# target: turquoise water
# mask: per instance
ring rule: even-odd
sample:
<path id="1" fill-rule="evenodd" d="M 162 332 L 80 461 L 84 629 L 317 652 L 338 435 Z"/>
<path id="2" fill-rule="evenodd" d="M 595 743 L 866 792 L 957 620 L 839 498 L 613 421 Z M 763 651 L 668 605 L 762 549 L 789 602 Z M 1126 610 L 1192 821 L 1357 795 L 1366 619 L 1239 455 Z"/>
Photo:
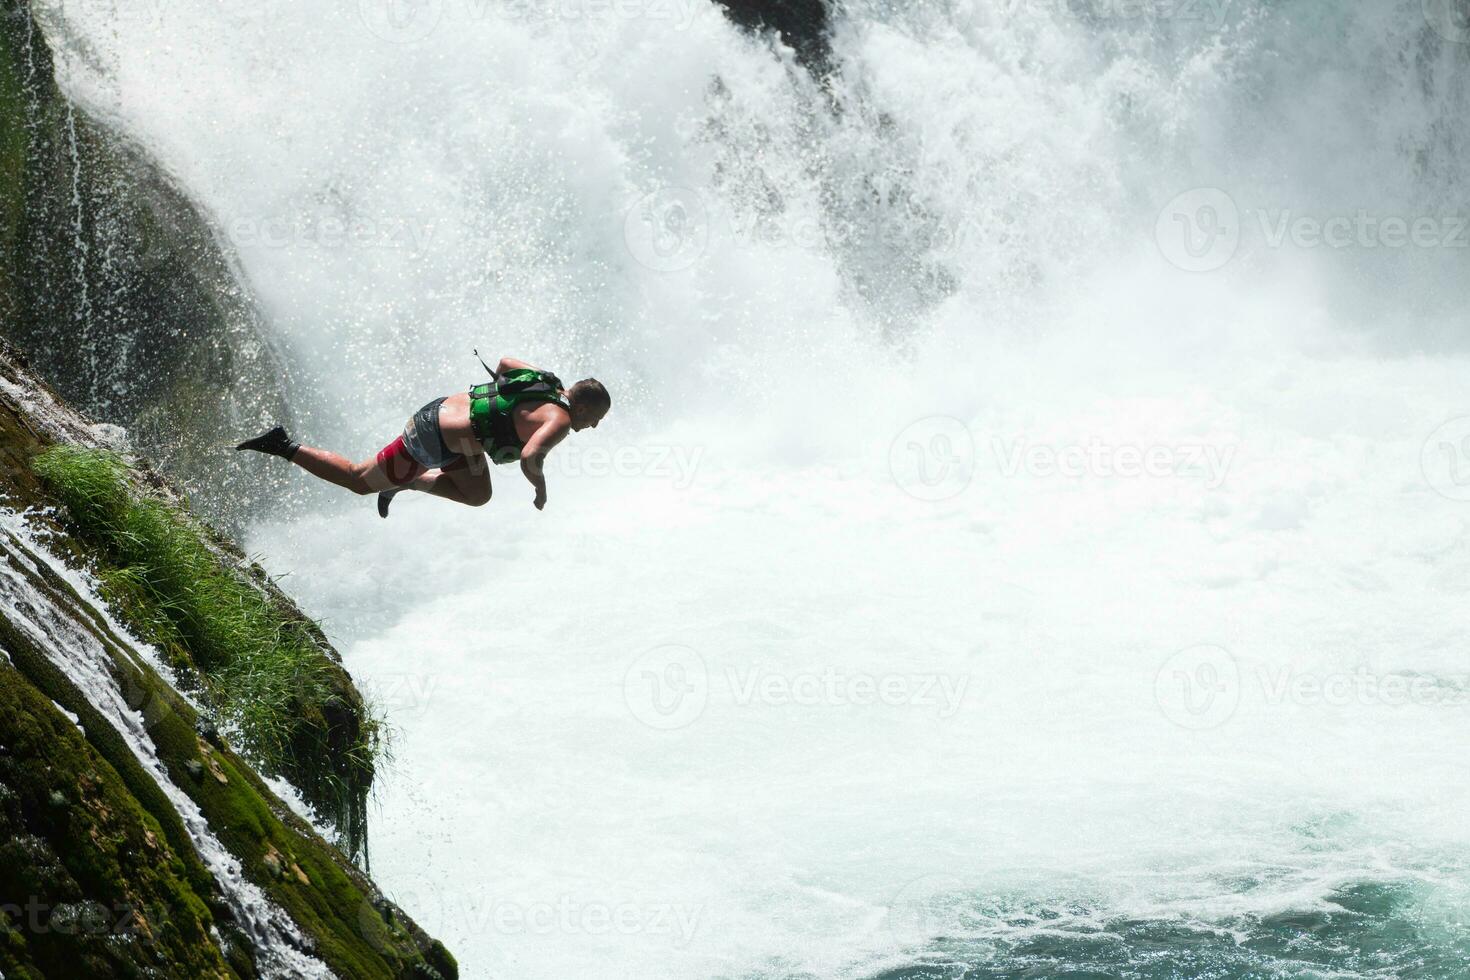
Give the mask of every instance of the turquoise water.
<path id="1" fill-rule="evenodd" d="M 1463 925 L 1450 934 L 1426 921 L 1422 892 L 1415 885 L 1349 884 L 1325 897 L 1328 908 L 1200 923 L 1181 920 L 1146 920 L 1109 916 L 1083 906 L 1010 904 L 991 897 L 955 898 L 953 911 L 959 928 L 992 934 L 990 939 L 936 939 L 912 964 L 873 975 L 873 980 L 1195 980 L 1273 980 L 1339 977 L 1384 978 L 1443 978 L 1463 976 L 1470 970 L 1470 937 Z M 1027 934 L 1008 939 L 1008 930 Z"/>

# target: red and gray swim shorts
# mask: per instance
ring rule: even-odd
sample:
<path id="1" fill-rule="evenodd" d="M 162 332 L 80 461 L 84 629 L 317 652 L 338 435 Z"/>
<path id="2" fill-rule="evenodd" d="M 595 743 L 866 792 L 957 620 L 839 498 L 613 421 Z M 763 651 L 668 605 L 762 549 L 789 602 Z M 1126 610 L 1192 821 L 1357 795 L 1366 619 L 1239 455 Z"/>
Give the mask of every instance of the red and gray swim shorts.
<path id="1" fill-rule="evenodd" d="M 439 423 L 439 410 L 444 398 L 439 398 L 423 407 L 410 418 L 402 434 L 377 454 L 378 463 L 390 482 L 397 486 L 404 486 L 429 469 L 454 469 L 466 464 L 466 459 L 462 454 L 448 450 Z"/>

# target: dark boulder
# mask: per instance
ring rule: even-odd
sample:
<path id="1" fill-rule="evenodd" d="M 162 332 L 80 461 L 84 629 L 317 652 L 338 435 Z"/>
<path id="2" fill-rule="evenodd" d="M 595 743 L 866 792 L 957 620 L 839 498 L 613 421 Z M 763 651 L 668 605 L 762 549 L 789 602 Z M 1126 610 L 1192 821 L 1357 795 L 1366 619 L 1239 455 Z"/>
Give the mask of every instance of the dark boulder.
<path id="1" fill-rule="evenodd" d="M 826 74 L 830 66 L 830 13 L 824 0 L 715 0 L 733 22 L 746 29 L 760 33 L 773 33 L 796 53 L 797 60 L 818 76 Z"/>

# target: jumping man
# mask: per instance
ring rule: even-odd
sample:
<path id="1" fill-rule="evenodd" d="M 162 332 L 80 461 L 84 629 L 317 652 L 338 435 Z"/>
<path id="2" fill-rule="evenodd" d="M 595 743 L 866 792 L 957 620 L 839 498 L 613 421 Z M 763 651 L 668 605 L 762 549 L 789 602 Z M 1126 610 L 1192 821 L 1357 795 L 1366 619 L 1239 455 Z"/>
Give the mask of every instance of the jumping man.
<path id="1" fill-rule="evenodd" d="M 280 425 L 237 446 L 236 450 L 251 450 L 283 457 L 319 478 L 363 495 L 378 491 L 378 513 L 385 518 L 394 495 L 405 489 L 418 490 L 471 506 L 481 506 L 491 499 L 492 487 L 485 456 L 496 465 L 518 460 L 523 474 L 535 489 L 534 507 L 544 509 L 547 497 L 543 466 L 548 453 L 570 432 L 596 427 L 610 409 L 610 396 L 603 384 L 589 377 L 566 389 L 556 376 L 509 357 L 500 359 L 494 381 L 428 403 L 409 419 L 402 434 L 373 458 L 356 463 L 334 453 L 294 442 Z"/>

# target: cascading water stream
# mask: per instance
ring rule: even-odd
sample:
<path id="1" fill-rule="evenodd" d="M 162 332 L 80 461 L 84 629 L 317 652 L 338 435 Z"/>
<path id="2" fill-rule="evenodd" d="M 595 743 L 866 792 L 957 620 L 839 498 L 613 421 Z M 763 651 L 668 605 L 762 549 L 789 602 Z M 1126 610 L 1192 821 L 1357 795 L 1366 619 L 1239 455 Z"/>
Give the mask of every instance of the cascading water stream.
<path id="1" fill-rule="evenodd" d="M 614 414 L 552 456 L 550 507 L 538 515 L 518 474 L 504 467 L 483 511 L 402 497 L 385 524 L 364 501 L 305 491 L 249 542 L 341 641 L 349 665 L 400 729 L 396 768 L 381 785 L 372 865 L 384 887 L 480 977 L 868 977 L 911 968 L 1167 975 L 1390 976 L 1465 962 L 1466 785 L 1453 747 L 1466 740 L 1463 593 L 1469 584 L 1464 383 L 1467 44 L 1419 2 L 1237 5 L 851 4 L 837 15 L 828 89 L 702 2 L 538 7 L 447 1 L 406 8 L 376 3 L 225 8 L 199 2 L 113 13 L 63 3 L 55 12 L 116 74 L 64 61 L 64 85 L 85 103 L 105 102 L 217 219 L 290 355 L 302 439 L 367 457 L 422 403 L 477 379 L 472 345 L 608 382 Z"/>
<path id="2" fill-rule="evenodd" d="M 77 317 L 87 329 L 91 326 L 92 308 L 87 267 L 89 256 L 89 245 L 83 232 L 84 212 L 80 190 L 81 162 L 78 146 L 74 111 L 67 106 L 67 119 L 68 152 L 72 166 L 71 183 L 71 202 L 73 209 L 73 253 L 75 257 L 75 272 L 72 284 L 79 294 Z"/>
<path id="3" fill-rule="evenodd" d="M 249 935 L 261 976 L 294 980 L 332 977 L 331 971 L 304 949 L 303 937 L 287 915 L 242 874 L 239 861 L 224 847 L 190 796 L 172 781 L 148 734 L 145 712 L 132 710 L 110 669 L 110 656 L 95 635 L 77 626 L 71 619 L 82 611 L 55 603 L 34 585 L 41 567 L 76 590 L 81 602 L 106 620 L 111 635 L 125 645 L 128 656 L 164 670 L 162 656 L 134 638 L 112 618 L 91 580 L 51 554 L 24 514 L 0 508 L 0 552 L 6 560 L 0 567 L 0 601 L 9 617 L 44 650 L 54 651 L 55 663 L 113 727 L 177 811 L 199 855 L 217 883 L 239 926 Z"/>

